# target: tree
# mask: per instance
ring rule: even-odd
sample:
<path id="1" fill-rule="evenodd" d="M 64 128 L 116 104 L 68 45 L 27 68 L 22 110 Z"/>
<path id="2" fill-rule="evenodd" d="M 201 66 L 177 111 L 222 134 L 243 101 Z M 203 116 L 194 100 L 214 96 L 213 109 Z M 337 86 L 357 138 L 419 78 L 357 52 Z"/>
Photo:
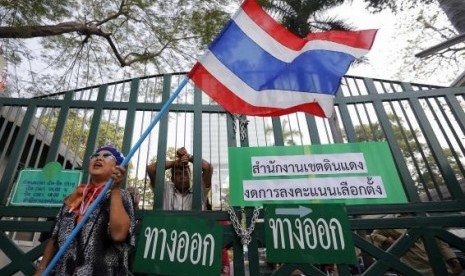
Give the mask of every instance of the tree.
<path id="1" fill-rule="evenodd" d="M 142 209 L 152 209 L 153 207 L 154 199 L 154 195 L 153 191 L 150 187 L 150 185 L 146 179 L 140 179 L 136 177 L 128 177 L 126 184 L 126 187 L 133 187 L 138 190 L 137 191 L 140 196 L 140 204 L 142 205 Z"/>
<path id="2" fill-rule="evenodd" d="M 452 24 L 457 31 L 461 34 L 465 33 L 465 2 L 461 0 L 438 0 L 441 8 L 445 13 Z"/>
<path id="3" fill-rule="evenodd" d="M 282 123 L 283 135 L 283 140 L 285 145 L 297 145 L 297 143 L 293 140 L 296 138 L 301 138 L 302 135 L 300 131 L 292 128 L 291 125 L 287 119 L 284 119 Z M 273 131 L 273 127 L 269 125 L 265 127 L 265 135 L 267 136 L 272 135 Z"/>
<path id="4" fill-rule="evenodd" d="M 392 52 L 391 66 L 396 68 L 396 74 L 392 77 L 405 81 L 409 81 L 449 85 L 463 71 L 465 50 L 463 42 L 448 47 L 437 51 L 430 55 L 420 58 L 415 56 L 422 51 L 457 37 L 461 32 L 457 26 L 463 24 L 464 16 L 454 16 L 455 19 L 451 19 L 450 11 L 447 11 L 447 7 L 453 7 L 452 11 L 465 15 L 465 1 L 460 1 L 454 6 L 450 6 L 456 1 L 452 0 L 375 0 L 364 0 L 369 10 L 375 13 L 387 9 L 396 14 L 397 21 L 395 26 L 396 32 L 394 37 L 397 41 Z"/>
<path id="5" fill-rule="evenodd" d="M 186 68 L 186 60 L 191 63 L 205 45 L 210 42 L 229 17 L 226 10 L 228 2 L 224 0 L 179 0 L 173 1 L 139 0 L 108 0 L 104 1 L 86 0 L 73 1 L 67 0 L 2 0 L 0 4 L 2 53 L 10 65 L 17 65 L 22 61 L 30 62 L 28 70 L 31 83 L 16 87 L 21 91 L 31 89 L 37 93 L 42 91 L 34 88 L 39 82 L 50 85 L 55 84 L 57 80 L 62 86 L 71 80 L 86 86 L 90 85 L 88 79 L 98 75 L 100 83 L 109 71 L 113 73 L 119 67 L 128 67 L 127 72 L 153 74 Z M 39 74 L 35 67 L 38 62 L 38 55 L 29 47 L 38 47 L 37 43 L 43 46 L 42 59 L 46 61 L 47 70 L 64 70 L 65 74 L 58 79 L 51 74 Z M 10 78 L 25 78 L 13 74 L 14 70 L 10 70 Z M 29 38 L 39 38 L 30 42 Z"/>
<path id="6" fill-rule="evenodd" d="M 429 5 L 435 3 L 439 4 L 441 8 L 447 16 L 449 20 L 454 27 L 460 34 L 465 33 L 465 2 L 461 0 L 395 0 L 364 0 L 365 3 L 367 3 L 367 7 L 372 9 L 373 11 L 378 12 L 384 9 L 389 9 L 396 13 L 403 10 L 408 9 L 418 9 L 419 6 L 425 5 Z"/>
<path id="7" fill-rule="evenodd" d="M 420 192 L 426 189 L 434 189 L 438 186 L 446 185 L 441 174 L 439 168 L 432 154 L 428 149 L 427 145 L 423 142 L 419 142 L 416 138 L 421 136 L 419 130 L 415 129 L 413 131 L 409 130 L 402 118 L 397 118 L 392 112 L 388 117 L 391 123 L 394 135 L 398 143 L 416 186 Z M 379 123 L 372 123 L 370 124 L 362 124 L 355 126 L 355 130 L 358 141 L 381 141 L 385 140 L 384 133 Z M 455 161 L 453 153 L 449 148 L 442 149 L 455 174 L 460 175 L 460 169 Z M 457 157 L 460 159 L 461 155 Z"/>
<path id="8" fill-rule="evenodd" d="M 81 160 L 88 157 L 84 156 L 86 148 L 86 144 L 89 133 L 89 127 L 92 121 L 92 116 L 88 116 L 84 113 L 80 112 L 70 111 L 66 123 L 61 141 L 61 144 L 67 148 L 77 156 Z M 121 149 L 124 133 L 124 127 L 114 123 L 114 118 L 109 120 L 107 119 L 101 121 L 97 138 L 97 148 L 106 144 L 112 144 Z M 139 178 L 134 172 L 134 165 L 129 163 L 127 171 L 127 176 L 126 187 L 135 187 L 141 196 L 141 203 L 145 209 L 149 209 L 153 207 L 154 194 L 150 186 L 145 178 Z M 37 117 L 37 121 L 41 123 L 50 133 L 53 133 L 56 127 L 58 113 L 52 111 L 50 112 L 44 112 L 43 119 Z M 174 155 L 174 148 L 168 148 L 169 154 Z M 157 160 L 153 157 L 152 161 Z"/>
<path id="9" fill-rule="evenodd" d="M 82 160 L 85 158 L 86 144 L 89 133 L 89 125 L 91 125 L 92 120 L 92 116 L 88 116 L 80 112 L 70 111 L 64 129 L 63 135 L 61 140 L 61 144 L 73 152 L 76 156 Z M 112 144 L 119 148 L 121 147 L 124 133 L 124 128 L 108 120 L 101 120 L 99 131 L 97 138 L 97 146 L 102 146 L 106 144 Z M 37 118 L 38 121 L 51 133 L 55 132 L 58 116 L 53 110 L 51 111 L 45 111 L 42 116 L 44 119 Z"/>
<path id="10" fill-rule="evenodd" d="M 391 60 L 392 66 L 397 68 L 396 78 L 407 81 L 448 84 L 457 77 L 457 73 L 464 65 L 463 58 L 465 48 L 458 45 L 444 49 L 431 56 L 422 59 L 414 57 L 418 52 L 455 37 L 458 33 L 450 24 L 450 22 L 460 31 L 459 26 L 465 25 L 465 1 L 459 0 L 363 0 L 370 11 L 374 13 L 388 9 L 395 13 L 399 19 L 396 28 L 399 38 L 396 44 L 401 43 L 406 45 L 394 52 Z M 318 1 L 286 0 L 261 0 L 264 6 L 272 13 L 276 14 L 284 26 L 302 38 L 309 32 L 322 31 L 334 29 L 351 29 L 351 27 L 342 21 L 334 18 L 321 18 L 329 8 L 335 7 L 343 2 L 345 3 L 353 1 L 324 0 Z M 436 73 L 439 69 L 443 72 L 440 76 Z M 441 8 L 445 13 L 441 13 Z M 450 21 L 446 18 L 446 13 Z"/>
<path id="11" fill-rule="evenodd" d="M 328 17 L 323 16 L 324 12 L 333 7 L 342 4 L 344 0 L 309 1 L 307 0 L 260 0 L 260 4 L 266 9 L 277 16 L 282 25 L 286 27 L 290 31 L 302 38 L 306 36 L 307 34 L 315 32 L 333 30 L 348 30 L 352 28 L 343 21 L 336 18 Z"/>

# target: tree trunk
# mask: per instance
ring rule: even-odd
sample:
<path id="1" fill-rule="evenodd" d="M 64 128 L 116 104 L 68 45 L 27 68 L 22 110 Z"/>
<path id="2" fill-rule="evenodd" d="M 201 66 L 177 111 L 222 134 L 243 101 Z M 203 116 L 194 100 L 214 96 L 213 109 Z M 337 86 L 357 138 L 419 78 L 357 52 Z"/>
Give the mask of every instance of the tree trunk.
<path id="1" fill-rule="evenodd" d="M 2 27 L 0 27 L 0 38 L 30 38 L 39 37 L 54 36 L 63 34 L 68 33 L 72 33 L 76 32 L 80 34 L 87 35 L 93 35 L 104 36 L 108 35 L 101 31 L 97 26 L 93 25 L 88 25 L 76 22 L 66 22 L 55 25 L 35 26 Z"/>
<path id="2" fill-rule="evenodd" d="M 457 31 L 461 34 L 465 33 L 465 0 L 438 0 L 439 3 L 442 10 L 444 11 L 448 18 L 451 23 Z"/>

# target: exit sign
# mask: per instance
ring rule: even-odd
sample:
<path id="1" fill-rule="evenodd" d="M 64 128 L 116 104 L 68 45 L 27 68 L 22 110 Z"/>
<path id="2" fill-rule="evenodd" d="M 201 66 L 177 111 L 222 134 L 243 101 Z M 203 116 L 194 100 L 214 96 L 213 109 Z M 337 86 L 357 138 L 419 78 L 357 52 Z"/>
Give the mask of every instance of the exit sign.
<path id="1" fill-rule="evenodd" d="M 153 214 L 147 214 L 144 217 L 138 240 L 136 255 L 134 265 L 134 271 L 137 272 L 161 275 L 219 275 L 221 268 L 221 252 L 223 244 L 223 229 L 221 225 L 213 220 L 186 215 L 157 213 Z"/>
<path id="2" fill-rule="evenodd" d="M 326 263 L 341 264 L 355 264 L 357 260 L 352 238 L 352 234 L 345 209 L 343 204 L 297 204 L 295 205 L 265 205 L 265 226 L 267 257 L 268 262 L 280 262 L 322 264 Z"/>

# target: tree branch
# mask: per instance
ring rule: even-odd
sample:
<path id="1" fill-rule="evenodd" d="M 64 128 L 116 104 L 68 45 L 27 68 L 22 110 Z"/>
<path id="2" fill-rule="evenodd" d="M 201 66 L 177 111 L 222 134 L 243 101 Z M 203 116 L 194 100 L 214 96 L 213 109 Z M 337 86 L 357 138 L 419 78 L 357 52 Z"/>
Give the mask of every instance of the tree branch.
<path id="1" fill-rule="evenodd" d="M 158 56 L 172 43 L 178 40 L 184 40 L 196 37 L 185 37 L 181 39 L 173 39 L 167 42 L 159 51 L 155 52 L 133 53 L 128 54 L 123 57 L 117 48 L 111 37 L 111 33 L 106 33 L 100 29 L 101 28 L 97 25 L 105 21 L 101 21 L 98 23 L 88 23 L 88 24 L 76 22 L 66 22 L 55 25 L 31 26 L 5 27 L 0 27 L 0 38 L 6 38 L 23 39 L 39 37 L 46 37 L 72 33 L 77 33 L 86 36 L 82 43 L 86 43 L 90 37 L 94 35 L 105 38 L 119 63 L 121 67 L 129 66 L 134 63 L 141 62 Z M 122 14 L 123 4 L 121 5 L 120 12 L 109 18 L 112 19 Z"/>
<path id="2" fill-rule="evenodd" d="M 95 25 L 87 25 L 82 23 L 74 22 L 65 22 L 55 25 L 29 26 L 7 27 L 0 27 L 0 38 L 5 38 L 24 39 L 29 38 L 42 37 L 55 36 L 63 34 L 76 32 L 80 34 L 87 35 L 94 35 L 103 36 L 108 35 Z"/>
<path id="3" fill-rule="evenodd" d="M 127 13 L 124 10 L 125 5 L 126 7 L 126 0 L 122 0 L 120 6 L 118 10 L 118 12 L 113 15 L 110 16 L 103 20 L 96 23 L 96 26 L 100 26 L 107 22 L 117 18 L 121 15 L 126 15 L 127 17 Z"/>
<path id="4" fill-rule="evenodd" d="M 171 43 L 180 40 L 184 40 L 189 39 L 196 38 L 196 36 L 189 37 L 185 37 L 181 39 L 174 39 L 170 40 L 163 45 L 157 52 L 153 52 L 135 53 L 136 52 L 129 53 L 123 57 L 121 55 L 117 49 L 110 36 L 111 35 L 107 35 L 103 36 L 105 37 L 120 64 L 121 67 L 132 65 L 134 63 L 146 61 L 146 60 L 154 58 L 160 55 L 167 48 L 168 48 Z"/>

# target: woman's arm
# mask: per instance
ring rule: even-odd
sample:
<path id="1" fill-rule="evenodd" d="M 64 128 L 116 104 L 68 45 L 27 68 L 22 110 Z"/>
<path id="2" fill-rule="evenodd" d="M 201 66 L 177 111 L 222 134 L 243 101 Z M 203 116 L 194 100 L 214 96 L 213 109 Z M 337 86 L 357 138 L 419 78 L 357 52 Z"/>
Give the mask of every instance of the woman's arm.
<path id="1" fill-rule="evenodd" d="M 109 220 L 110 234 L 113 241 L 118 242 L 123 242 L 126 240 L 129 233 L 130 223 L 130 219 L 128 214 L 124 206 L 123 202 L 123 198 L 122 191 L 120 188 L 121 183 L 123 182 L 126 169 L 120 166 L 116 166 L 113 170 L 112 178 L 115 180 L 111 188 L 110 193 L 110 209 Z"/>
<path id="2" fill-rule="evenodd" d="M 116 188 L 111 190 L 110 209 L 110 231 L 111 237 L 114 241 L 119 242 L 123 242 L 126 240 L 129 233 L 130 220 L 123 203 L 122 195 L 121 189 Z"/>
<path id="3" fill-rule="evenodd" d="M 43 256 L 41 261 L 34 274 L 34 276 L 38 276 L 42 274 L 45 270 L 47 266 L 55 254 L 56 253 L 55 244 L 56 240 L 53 238 L 51 238 L 48 242 L 44 250 Z"/>

